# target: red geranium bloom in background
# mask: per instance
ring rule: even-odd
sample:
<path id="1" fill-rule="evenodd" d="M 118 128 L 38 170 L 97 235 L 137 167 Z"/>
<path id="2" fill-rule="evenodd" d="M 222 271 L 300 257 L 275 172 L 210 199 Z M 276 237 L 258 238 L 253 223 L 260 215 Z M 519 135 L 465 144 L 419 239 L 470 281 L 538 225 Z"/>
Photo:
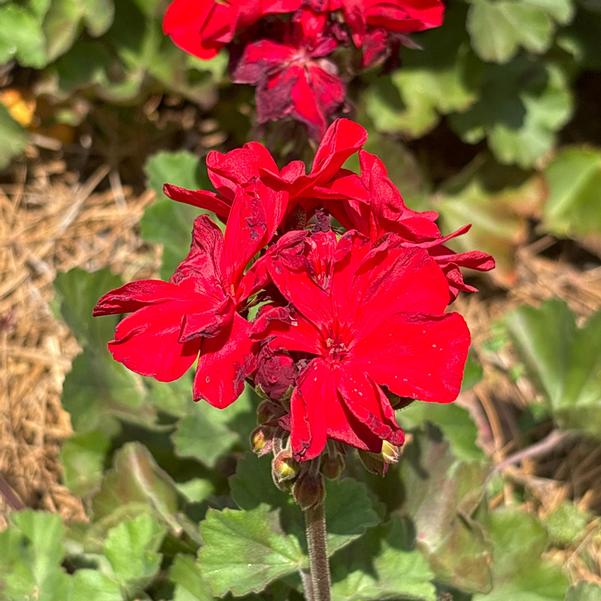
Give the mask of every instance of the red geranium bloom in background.
<path id="1" fill-rule="evenodd" d="M 173 0 L 164 15 L 163 26 L 164 33 L 170 36 L 175 44 L 187 52 L 204 59 L 209 59 L 215 56 L 222 47 L 232 41 L 236 33 L 254 24 L 266 15 L 292 12 L 300 7 L 302 0 Z"/>
<path id="2" fill-rule="evenodd" d="M 288 203 L 282 219 L 291 214 L 300 205 L 310 210 L 322 199 L 346 198 L 357 186 L 356 194 L 363 194 L 364 189 L 357 177 L 350 179 L 351 172 L 341 169 L 346 160 L 360 149 L 367 139 L 367 132 L 362 126 L 348 119 L 338 119 L 329 127 L 318 148 L 310 172 L 306 174 L 306 165 L 301 161 L 293 161 L 280 170 L 269 151 L 262 145 L 256 142 L 247 143 L 241 148 L 225 153 L 214 151 L 209 152 L 206 159 L 208 175 L 217 192 L 201 190 L 189 190 L 169 184 L 164 186 L 164 193 L 174 200 L 215 212 L 223 221 L 227 221 L 237 188 L 258 179 L 272 188 L 285 191 L 288 195 Z M 343 188 L 345 180 L 348 184 L 341 193 L 337 188 Z"/>
<path id="3" fill-rule="evenodd" d="M 291 399 L 290 431 L 292 449 L 296 460 L 303 461 L 318 457 L 330 438 L 364 450 L 380 452 L 383 439 L 400 446 L 405 436 L 395 420 L 394 410 L 381 387 L 385 386 L 393 393 L 403 397 L 446 403 L 455 400 L 459 392 L 470 341 L 468 328 L 459 313 L 444 314 L 448 301 L 448 286 L 442 271 L 424 249 L 391 246 L 387 238 L 375 246 L 361 234 L 351 230 L 338 241 L 333 231 L 309 236 L 295 232 L 286 235 L 267 257 L 270 276 L 281 293 L 291 304 L 290 308 L 275 307 L 263 310 L 255 325 L 255 335 L 264 338 L 271 349 L 307 354 L 313 357 L 299 377 Z"/>
<path id="4" fill-rule="evenodd" d="M 305 5 L 316 11 L 331 11 L 342 10 L 346 21 L 351 31 L 352 38 L 356 46 L 363 49 L 363 65 L 368 66 L 401 43 L 407 43 L 407 34 L 438 27 L 444 22 L 444 5 L 441 0 L 305 0 Z"/>
<path id="5" fill-rule="evenodd" d="M 341 107 L 345 99 L 345 85 L 338 76 L 336 65 L 325 58 L 337 49 L 338 41 L 327 32 L 328 18 L 326 14 L 317 14 L 309 10 L 303 10 L 295 14 L 292 23 L 286 25 L 278 41 L 263 39 L 246 45 L 243 53 L 232 74 L 232 80 L 236 82 L 257 85 L 256 98 L 258 122 L 263 123 L 290 116 L 305 123 L 314 136 L 320 138 L 324 134 L 330 116 Z"/>
<path id="6" fill-rule="evenodd" d="M 444 17 L 444 5 L 441 0 L 339 0 L 347 23 L 352 31 L 353 39 L 358 48 L 362 45 L 368 28 L 384 30 L 390 32 L 405 34 L 433 28 L 442 25 Z"/>
<path id="7" fill-rule="evenodd" d="M 253 256 L 270 241 L 276 229 L 280 213 L 285 207 L 285 194 L 275 192 L 259 183 L 238 188 L 224 238 L 218 227 L 203 215 L 195 221 L 191 251 L 169 281 L 145 280 L 130 283 L 108 293 L 99 300 L 94 310 L 94 316 L 113 314 L 132 313 L 118 324 L 114 340 L 109 343 L 109 349 L 115 359 L 141 375 L 154 377 L 160 381 L 172 381 L 182 376 L 200 355 L 193 386 L 194 400 L 203 398 L 221 409 L 233 402 L 242 391 L 245 378 L 254 370 L 253 344 L 250 338 L 250 325 L 240 312 L 244 310 L 247 298 L 256 291 L 249 276 L 244 276 L 244 269 Z"/>
<path id="8" fill-rule="evenodd" d="M 388 176 L 386 168 L 379 158 L 365 151 L 359 151 L 361 176 L 352 175 L 335 185 L 336 190 L 346 193 L 349 198 L 348 202 L 330 203 L 330 208 L 335 217 L 347 228 L 357 230 L 376 241 L 389 233 L 394 233 L 399 246 L 424 248 L 435 259 L 448 278 L 451 300 L 455 299 L 460 291 L 474 292 L 478 289 L 465 283 L 460 268 L 464 267 L 480 271 L 489 271 L 495 267 L 495 261 L 489 254 L 479 251 L 456 253 L 444 244 L 450 240 L 466 233 L 471 226 L 467 225 L 444 237 L 435 223 L 439 216 L 435 211 L 420 212 L 409 209 L 406 205 L 401 194 Z M 356 182 L 348 183 L 355 178 L 361 181 L 362 187 Z"/>

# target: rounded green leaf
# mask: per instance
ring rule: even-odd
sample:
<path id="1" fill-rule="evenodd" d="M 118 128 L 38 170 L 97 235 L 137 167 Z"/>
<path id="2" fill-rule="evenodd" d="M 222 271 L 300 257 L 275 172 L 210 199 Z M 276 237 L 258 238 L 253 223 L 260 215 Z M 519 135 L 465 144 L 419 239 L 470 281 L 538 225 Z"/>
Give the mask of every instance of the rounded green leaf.
<path id="1" fill-rule="evenodd" d="M 237 597 L 253 592 L 260 592 L 273 581 L 298 571 L 303 565 L 305 560 L 301 549 L 295 537 L 283 533 L 280 527 L 277 512 L 271 511 L 263 505 L 252 510 L 242 511 L 227 509 L 220 511 L 210 509 L 200 527 L 201 535 L 204 543 L 199 552 L 199 561 L 202 575 L 215 595 L 220 597 L 230 592 Z"/>

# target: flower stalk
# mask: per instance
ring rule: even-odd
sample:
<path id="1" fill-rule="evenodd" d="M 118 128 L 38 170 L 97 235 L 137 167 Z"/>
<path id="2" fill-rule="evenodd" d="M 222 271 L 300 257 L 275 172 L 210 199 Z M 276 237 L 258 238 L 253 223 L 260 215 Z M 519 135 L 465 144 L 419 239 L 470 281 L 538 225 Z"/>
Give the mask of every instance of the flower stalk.
<path id="1" fill-rule="evenodd" d="M 310 566 L 310 578 L 311 590 L 306 592 L 306 599 L 313 601 L 331 601 L 331 581 L 327 549 L 327 535 L 325 511 L 325 498 L 324 501 L 304 511 Z"/>

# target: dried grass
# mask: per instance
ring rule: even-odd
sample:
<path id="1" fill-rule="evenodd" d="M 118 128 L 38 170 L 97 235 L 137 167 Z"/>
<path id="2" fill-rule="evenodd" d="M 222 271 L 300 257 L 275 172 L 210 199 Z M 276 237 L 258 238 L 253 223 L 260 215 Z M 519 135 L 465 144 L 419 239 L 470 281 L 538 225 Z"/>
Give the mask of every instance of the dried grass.
<path id="1" fill-rule="evenodd" d="M 14 169 L 12 183 L 0 187 L 0 475 L 13 496 L 13 502 L 0 504 L 0 527 L 3 513 L 19 504 L 61 513 L 66 519 L 85 519 L 82 504 L 62 485 L 59 455 L 62 442 L 72 433 L 69 416 L 61 407 L 60 398 L 63 380 L 79 348 L 66 327 L 54 317 L 49 307 L 53 294 L 52 284 L 58 271 L 65 271 L 77 266 L 92 270 L 108 265 L 118 272 L 133 276 L 143 272 L 150 273 L 156 266 L 156 256 L 142 247 L 134 228 L 152 195 L 137 196 L 127 187 L 108 187 L 110 173 L 108 167 L 100 167 L 80 184 L 78 175 L 68 171 L 63 160 L 43 162 L 33 160 Z"/>

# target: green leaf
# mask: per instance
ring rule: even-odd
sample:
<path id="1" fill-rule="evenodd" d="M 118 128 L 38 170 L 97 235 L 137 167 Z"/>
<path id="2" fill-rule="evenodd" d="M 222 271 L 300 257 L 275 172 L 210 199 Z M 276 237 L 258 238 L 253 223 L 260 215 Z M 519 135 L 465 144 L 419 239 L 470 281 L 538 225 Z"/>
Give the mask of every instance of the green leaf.
<path id="1" fill-rule="evenodd" d="M 421 426 L 428 422 L 433 424 L 441 430 L 449 443 L 454 454 L 458 459 L 466 461 L 485 459 L 485 454 L 477 444 L 478 430 L 468 411 L 464 408 L 457 405 L 441 405 L 433 403 L 415 402 L 397 413 L 399 422 L 403 427 L 414 428 Z"/>
<path id="2" fill-rule="evenodd" d="M 44 21 L 43 25 L 44 35 L 47 41 L 47 52 L 49 60 L 52 60 L 59 56 L 69 49 L 72 45 L 79 33 L 79 22 L 81 15 L 81 8 L 82 4 L 76 0 L 53 0 Z"/>
<path id="3" fill-rule="evenodd" d="M 549 194 L 544 210 L 544 227 L 553 234 L 561 236 L 574 236 L 601 233 L 601 205 L 598 201 L 599 190 L 601 186 L 601 151 L 597 149 L 577 148 L 566 148 L 561 151 L 545 171 Z"/>
<path id="4" fill-rule="evenodd" d="M 413 540 L 407 522 L 396 518 L 391 523 L 372 530 L 368 534 L 336 556 L 332 563 L 332 601 L 375 601 L 391 599 L 407 599 L 429 601 L 436 601 L 436 590 L 432 582 L 434 575 L 422 555 L 414 549 Z"/>
<path id="5" fill-rule="evenodd" d="M 598 601 L 601 597 L 601 587 L 592 583 L 582 582 L 570 588 L 564 601 Z"/>
<path id="6" fill-rule="evenodd" d="M 97 37 L 101 35 L 107 31 L 113 22 L 115 9 L 113 0 L 88 0 L 84 5 L 84 10 L 83 17 L 87 30 L 92 36 Z"/>
<path id="7" fill-rule="evenodd" d="M 175 593 L 173 601 L 212 601 L 213 597 L 208 586 L 204 581 L 201 575 L 199 566 L 193 557 L 186 555 L 178 555 L 175 559 L 169 573 L 170 580 L 175 584 Z"/>
<path id="8" fill-rule="evenodd" d="M 424 552 L 439 582 L 469 592 L 489 590 L 491 584 L 489 567 L 490 551 L 481 528 L 471 517 L 482 501 L 488 469 L 481 461 L 458 461 L 451 452 L 448 443 L 439 440 L 434 432 L 426 436 L 418 435 L 407 449 L 401 463 L 402 484 L 405 492 L 404 510 L 414 522 L 418 547 Z"/>
<path id="9" fill-rule="evenodd" d="M 5 63 L 14 58 L 24 67 L 42 68 L 47 62 L 45 47 L 45 38 L 41 26 L 41 21 L 38 15 L 27 7 L 15 3 L 11 3 L 0 6 L 0 64 Z"/>
<path id="10" fill-rule="evenodd" d="M 64 407 L 69 411 L 75 431 L 82 433 L 100 429 L 111 435 L 118 429 L 117 417 L 128 421 L 150 425 L 155 421 L 156 411 L 146 401 L 146 390 L 141 378 L 113 359 L 105 346 L 112 337 L 119 317 L 113 316 L 92 318 L 92 309 L 101 295 L 122 284 L 122 280 L 105 269 L 91 274 L 77 268 L 58 276 L 55 281 L 56 305 L 60 314 L 70 327 L 84 351 L 73 363 L 72 368 L 65 380 L 62 399 Z"/>
<path id="11" fill-rule="evenodd" d="M 192 398 L 192 389 L 193 381 L 192 374 L 189 372 L 177 380 L 169 383 L 164 382 L 160 382 L 152 378 L 148 378 L 144 380 L 148 395 L 149 400 L 156 409 L 170 416 L 177 417 L 184 417 L 195 410 L 196 405 Z"/>
<path id="12" fill-rule="evenodd" d="M 536 519 L 527 513 L 511 508 L 503 508 L 490 514 L 486 524 L 489 535 L 493 545 L 493 560 L 492 567 L 494 587 L 490 593 L 474 595 L 474 601 L 505 601 L 512 599 L 523 601 L 563 601 L 569 585 L 568 578 L 558 566 L 541 557 L 547 548 L 547 535 L 544 529 Z"/>
<path id="13" fill-rule="evenodd" d="M 143 514 L 133 519 L 125 521 L 109 530 L 104 547 L 104 552 L 111 566 L 114 576 L 119 583 L 132 592 L 144 589 L 152 580 L 159 570 L 162 556 L 158 551 L 165 535 L 165 528 L 155 518 L 148 514 Z"/>
<path id="14" fill-rule="evenodd" d="M 229 451 L 240 438 L 241 429 L 236 426 L 237 422 L 251 416 L 252 400 L 252 391 L 248 386 L 242 396 L 234 403 L 225 409 L 218 409 L 206 403 L 202 402 L 190 407 L 190 413 L 178 422 L 177 428 L 172 437 L 177 457 L 196 459 L 208 467 L 214 467 L 220 457 Z"/>
<path id="15" fill-rule="evenodd" d="M 491 0 L 473 0 L 468 16 L 467 25 L 474 50 L 485 61 L 505 63 L 515 55 L 520 47 L 539 54 L 549 49 L 555 28 L 553 18 L 563 23 L 569 20 L 572 12 L 570 0 Z"/>
<path id="16" fill-rule="evenodd" d="M 366 110 L 376 127 L 383 132 L 397 131 L 412 137 L 420 137 L 433 128 L 439 120 L 440 116 L 451 112 L 465 110 L 475 101 L 480 69 L 469 49 L 469 45 L 464 30 L 465 8 L 461 5 L 449 5 L 444 26 L 420 36 L 420 44 L 424 49 L 403 50 L 403 67 L 389 76 L 375 75 L 365 93 Z"/>
<path id="17" fill-rule="evenodd" d="M 297 571 L 303 566 L 304 556 L 296 538 L 283 533 L 279 525 L 277 512 L 271 512 L 264 506 L 248 511 L 240 511 L 228 509 L 221 511 L 210 509 L 200 527 L 201 533 L 204 543 L 199 552 L 199 561 L 203 577 L 209 584 L 214 595 L 220 597 L 229 592 L 238 597 L 252 592 L 260 592 L 273 581 Z"/>
<path id="18" fill-rule="evenodd" d="M 578 328 L 573 314 L 564 302 L 557 300 L 545 302 L 540 308 L 521 307 L 509 314 L 506 319 L 508 330 L 516 349 L 525 365 L 528 374 L 541 390 L 556 421 L 561 428 L 578 430 L 601 438 L 601 311 L 592 316 L 582 328 Z"/>
<path id="19" fill-rule="evenodd" d="M 67 272 L 58 274 L 54 284 L 56 308 L 77 339 L 81 346 L 104 345 L 112 338 L 114 331 L 114 325 L 118 318 L 114 317 L 100 319 L 92 317 L 92 311 L 99 298 L 108 291 L 123 285 L 123 280 L 106 268 L 92 273 L 79 269 L 73 269 Z"/>
<path id="20" fill-rule="evenodd" d="M 282 492 L 273 484 L 269 458 L 259 459 L 248 452 L 238 463 L 236 474 L 230 478 L 230 487 L 232 496 L 240 508 L 248 510 L 263 506 L 281 510 L 281 520 L 284 531 L 295 535 L 301 547 L 305 548 L 304 516 L 289 494 Z M 350 479 L 326 481 L 326 520 L 328 524 L 328 551 L 331 555 L 364 534 L 367 529 L 378 524 L 380 520 L 375 510 L 367 488 L 363 483 Z"/>
<path id="21" fill-rule="evenodd" d="M 108 48 L 100 42 L 83 39 L 76 42 L 68 53 L 59 58 L 55 65 L 59 90 L 64 93 L 71 93 L 78 89 L 90 86 L 108 86 L 109 82 L 107 72 L 114 61 Z"/>
<path id="22" fill-rule="evenodd" d="M 46 40 L 46 45 L 48 60 L 53 60 L 63 54 L 70 49 L 82 30 L 82 23 L 85 23 L 88 32 L 95 37 L 105 33 L 112 23 L 114 15 L 114 7 L 113 0 L 87 0 L 83 2 L 76 0 L 53 0 L 50 5 L 43 21 L 43 29 Z"/>
<path id="23" fill-rule="evenodd" d="M 176 516 L 178 509 L 178 495 L 176 487 L 170 477 L 162 470 L 157 465 L 149 451 L 142 445 L 138 443 L 128 443 L 115 453 L 113 469 L 106 473 L 99 492 L 93 499 L 93 510 L 95 519 L 107 517 L 120 508 L 127 505 L 136 503 L 145 505 L 153 511 L 177 533 L 181 532 L 181 528 L 177 521 Z"/>
<path id="24" fill-rule="evenodd" d="M 2 599 L 8 601 L 51 601 L 67 598 L 69 584 L 67 575 L 61 567 L 64 554 L 63 540 L 64 530 L 60 516 L 31 510 L 26 510 L 9 515 L 9 528 L 0 534 L 0 582 L 2 586 Z"/>
<path id="25" fill-rule="evenodd" d="M 377 525 L 380 521 L 379 517 L 374 508 L 366 486 L 362 483 L 352 479 L 346 479 L 327 481 L 326 486 L 326 521 L 328 525 L 328 550 L 330 555 L 364 534 L 368 528 Z"/>
<path id="26" fill-rule="evenodd" d="M 570 26 L 561 30 L 557 37 L 557 45 L 571 55 L 575 60 L 578 67 L 584 70 L 601 70 L 601 55 L 598 51 L 599 32 L 601 28 L 601 3 L 597 7 L 596 13 L 592 4 L 587 7 L 591 9 L 586 11 L 582 0 L 576 16 Z"/>
<path id="27" fill-rule="evenodd" d="M 13 157 L 17 156 L 25 149 L 27 142 L 27 133 L 12 117 L 4 105 L 0 103 L 0 170 L 5 168 L 10 162 Z"/>
<path id="28" fill-rule="evenodd" d="M 560 546 L 569 547 L 581 536 L 589 520 L 589 516 L 570 501 L 565 501 L 560 505 L 551 513 L 545 517 L 544 524 L 549 535 L 551 544 L 555 546 Z"/>
<path id="29" fill-rule="evenodd" d="M 83 497 L 89 495 L 97 489 L 103 477 L 103 469 L 105 457 L 110 445 L 110 439 L 103 432 L 97 431 L 73 436 L 63 444 L 61 452 L 61 459 L 63 467 L 63 476 L 65 485 L 75 494 Z"/>
<path id="30" fill-rule="evenodd" d="M 199 478 L 195 478 L 186 482 L 180 483 L 176 483 L 176 488 L 185 499 L 190 503 L 200 503 L 204 501 L 214 493 L 214 485 L 208 480 Z"/>
<path id="31" fill-rule="evenodd" d="M 149 187 L 157 193 L 157 198 L 146 210 L 140 224 L 142 238 L 146 241 L 163 245 L 161 276 L 165 279 L 169 278 L 187 254 L 191 241 L 191 235 L 194 219 L 204 211 L 197 208 L 171 200 L 163 195 L 162 188 L 165 183 L 171 183 L 185 188 L 196 189 L 208 187 L 208 181 L 201 176 L 199 159 L 188 151 L 179 152 L 161 152 L 151 157 L 146 164 L 145 169 Z"/>
<path id="32" fill-rule="evenodd" d="M 125 601 L 121 588 L 118 583 L 107 576 L 98 571 L 87 569 L 83 569 L 76 572 L 71 579 L 71 595 L 68 601 Z"/>
<path id="33" fill-rule="evenodd" d="M 190 414 L 179 421 L 175 432 L 172 437 L 177 456 L 183 458 L 194 458 L 208 467 L 214 467 L 220 457 L 230 450 L 238 439 L 238 435 L 227 427 L 227 418 L 222 417 L 220 410 L 203 403 L 196 407 Z"/>
<path id="34" fill-rule="evenodd" d="M 556 65 L 550 62 L 536 62 L 526 57 L 520 57 L 505 65 L 488 65 L 484 71 L 479 100 L 466 111 L 450 116 L 450 124 L 463 140 L 469 143 L 476 143 L 487 137 L 489 146 L 499 161 L 505 164 L 515 163 L 524 168 L 530 167 L 554 146 L 556 132 L 570 119 L 573 108 L 573 99 L 565 73 Z"/>

